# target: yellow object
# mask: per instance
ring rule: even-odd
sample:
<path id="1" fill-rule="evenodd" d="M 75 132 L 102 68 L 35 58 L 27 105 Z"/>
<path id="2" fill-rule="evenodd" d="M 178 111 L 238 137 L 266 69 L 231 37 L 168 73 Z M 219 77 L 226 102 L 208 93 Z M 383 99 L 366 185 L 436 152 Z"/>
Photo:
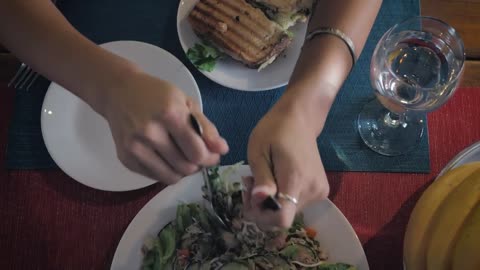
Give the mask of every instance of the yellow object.
<path id="1" fill-rule="evenodd" d="M 432 183 L 432 184 L 423 194 L 417 203 L 411 215 L 407 228 L 404 244 L 404 259 L 406 270 L 423 270 L 427 269 L 426 257 L 427 255 L 427 245 L 430 240 L 432 219 L 439 208 L 452 191 L 456 189 L 462 182 L 476 171 L 480 169 L 480 162 L 477 162 L 464 165 L 449 171 Z"/>
<path id="2" fill-rule="evenodd" d="M 435 214 L 431 222 L 431 236 L 427 250 L 427 270 L 449 270 L 452 262 L 453 249 L 458 235 L 461 231 L 462 227 L 470 213 L 476 207 L 480 200 L 480 169 L 475 171 L 453 190 L 442 203 Z"/>
<path id="3" fill-rule="evenodd" d="M 477 205 L 476 209 L 473 211 L 465 222 L 462 231 L 459 236 L 453 253 L 453 259 L 452 270 L 480 270 L 480 205 Z"/>

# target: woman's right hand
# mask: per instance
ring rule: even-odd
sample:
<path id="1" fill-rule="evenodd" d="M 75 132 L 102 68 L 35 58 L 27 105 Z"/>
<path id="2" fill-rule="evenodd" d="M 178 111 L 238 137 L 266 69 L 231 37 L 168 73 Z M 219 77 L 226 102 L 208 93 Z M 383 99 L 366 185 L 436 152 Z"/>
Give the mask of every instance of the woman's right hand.
<path id="1" fill-rule="evenodd" d="M 194 173 L 202 166 L 212 166 L 219 162 L 220 156 L 228 152 L 228 146 L 225 140 L 221 137 L 213 124 L 204 116 L 195 102 L 172 84 L 137 70 L 124 79 L 112 88 L 106 91 L 101 108 L 94 108 L 104 116 L 110 126 L 119 160 L 129 169 L 165 184 L 174 184 L 183 177 Z M 191 125 L 190 114 L 194 115 L 202 127 L 203 131 L 202 138 L 197 134 Z"/>

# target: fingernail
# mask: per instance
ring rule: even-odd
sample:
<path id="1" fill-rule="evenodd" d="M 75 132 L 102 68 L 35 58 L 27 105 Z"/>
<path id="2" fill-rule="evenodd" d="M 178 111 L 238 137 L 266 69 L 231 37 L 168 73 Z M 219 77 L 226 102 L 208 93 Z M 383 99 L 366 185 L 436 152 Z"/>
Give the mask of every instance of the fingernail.
<path id="1" fill-rule="evenodd" d="M 224 148 L 223 154 L 225 154 L 229 152 L 229 146 L 226 140 L 222 138 L 223 143 L 225 146 L 225 150 Z"/>
<path id="2" fill-rule="evenodd" d="M 220 137 L 221 141 L 226 145 L 227 145 L 228 148 L 228 144 L 226 140 L 227 139 L 225 139 L 222 137 Z"/>
<path id="3" fill-rule="evenodd" d="M 213 151 L 222 155 L 228 153 L 229 149 L 229 147 L 225 139 L 221 138 L 223 137 L 215 136 L 217 137 L 205 137 L 204 140 L 210 150 Z"/>
<path id="4" fill-rule="evenodd" d="M 271 189 L 266 186 L 255 186 L 252 190 L 252 196 L 257 197 L 261 196 L 264 197 L 271 195 L 273 195 L 271 191 Z"/>
<path id="5" fill-rule="evenodd" d="M 219 136 L 215 138 L 211 141 L 214 142 L 219 150 L 223 152 L 225 149 L 225 147 L 228 151 L 228 146 L 227 141 L 223 138 Z"/>

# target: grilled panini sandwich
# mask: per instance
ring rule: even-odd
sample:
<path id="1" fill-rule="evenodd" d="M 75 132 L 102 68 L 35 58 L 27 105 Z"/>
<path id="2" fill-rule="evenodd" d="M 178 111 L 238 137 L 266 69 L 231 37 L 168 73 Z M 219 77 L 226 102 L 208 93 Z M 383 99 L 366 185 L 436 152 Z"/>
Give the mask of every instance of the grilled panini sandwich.
<path id="1" fill-rule="evenodd" d="M 262 68 L 273 62 L 278 55 L 288 47 L 293 38 L 277 23 L 272 21 L 259 9 L 252 6 L 244 0 L 200 0 L 189 15 L 189 21 L 195 33 L 201 38 L 208 41 L 228 55 L 237 60 L 242 62 L 247 66 L 251 68 Z"/>

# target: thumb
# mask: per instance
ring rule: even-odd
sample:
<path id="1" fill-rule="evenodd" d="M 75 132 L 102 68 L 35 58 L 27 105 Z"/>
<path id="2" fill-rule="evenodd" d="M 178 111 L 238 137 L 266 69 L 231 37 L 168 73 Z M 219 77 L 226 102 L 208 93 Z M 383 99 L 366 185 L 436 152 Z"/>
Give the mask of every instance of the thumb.
<path id="1" fill-rule="evenodd" d="M 258 206 L 269 196 L 274 196 L 277 191 L 277 187 L 276 183 L 272 169 L 273 167 L 270 158 L 260 155 L 256 158 L 254 158 L 249 161 L 250 167 L 251 167 L 254 179 L 254 184 L 252 189 L 251 198 L 253 206 Z"/>

